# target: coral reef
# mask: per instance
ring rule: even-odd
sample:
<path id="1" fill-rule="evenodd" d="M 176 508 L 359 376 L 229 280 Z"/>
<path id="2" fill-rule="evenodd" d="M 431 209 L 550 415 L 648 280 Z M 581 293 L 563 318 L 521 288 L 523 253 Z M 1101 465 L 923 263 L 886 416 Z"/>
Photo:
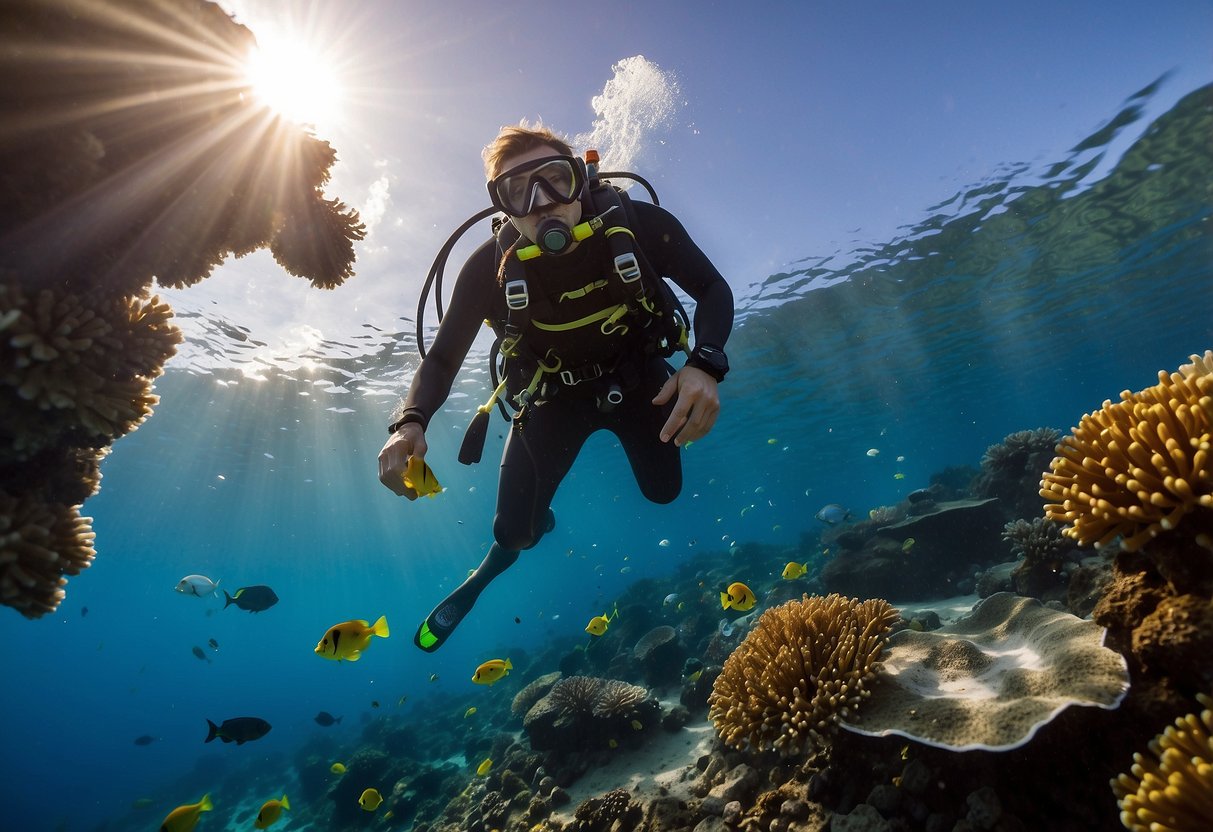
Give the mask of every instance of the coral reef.
<path id="1" fill-rule="evenodd" d="M 868 685 L 875 673 L 888 629 L 897 620 L 897 613 L 886 601 L 849 599 L 833 593 L 824 597 L 804 597 L 765 611 L 749 635 L 727 659 L 709 697 L 709 716 L 725 743 L 734 748 L 773 749 L 785 756 L 797 754 L 823 743 L 835 723 L 853 711 L 868 694 Z"/>
<path id="2" fill-rule="evenodd" d="M 1012 574 L 1015 590 L 1021 594 L 1041 598 L 1064 597 L 1068 576 L 1065 569 L 1069 560 L 1079 555 L 1076 545 L 1063 535 L 1059 524 L 1046 518 L 1038 517 L 1029 520 L 1019 519 L 1006 524 L 1001 537 L 1010 544 L 1012 553 L 1022 559 Z"/>
<path id="3" fill-rule="evenodd" d="M 1174 529 L 1194 514 L 1192 539 L 1204 548 L 1213 549 L 1213 535 L 1207 527 L 1213 514 L 1213 349 L 1194 356 L 1174 373 L 1159 372 L 1159 384 L 1136 393 L 1122 392 L 1118 404 L 1105 401 L 1101 410 L 1083 416 L 1077 428 L 1057 446 L 1057 455 L 1041 484 L 1040 495 L 1050 502 L 1044 507 L 1048 518 L 1069 525 L 1064 533 L 1083 544 L 1105 545 L 1120 536 L 1125 550 L 1135 550 L 1164 531 Z"/>
<path id="4" fill-rule="evenodd" d="M 1033 516 L 1038 510 L 1039 480 L 1048 469 L 1062 432 L 1056 429 L 1043 427 L 1009 434 L 999 444 L 991 445 L 981 459 L 981 473 L 974 484 L 974 491 L 979 497 L 999 497 L 1004 509 L 1013 517 Z"/>
<path id="5" fill-rule="evenodd" d="M 623 742 L 638 742 L 647 729 L 658 725 L 661 717 L 661 705 L 646 689 L 620 680 L 583 676 L 573 676 L 562 679 L 529 709 L 523 721 L 524 729 L 533 749 L 560 753 L 614 747 Z"/>
<path id="6" fill-rule="evenodd" d="M 849 595 L 874 595 L 908 599 L 931 598 L 954 593 L 956 577 L 969 567 L 976 553 L 997 551 L 1003 513 L 996 498 L 982 500 L 962 499 L 938 502 L 923 501 L 919 512 L 887 525 L 872 526 L 868 538 L 857 540 L 854 547 L 843 546 L 844 550 L 822 568 L 821 581 L 829 591 Z M 930 568 L 914 568 L 927 563 Z M 862 523 L 855 530 L 862 534 Z"/>
<path id="7" fill-rule="evenodd" d="M 1103 628 L 1063 612 L 1048 609 L 1034 599 L 999 592 L 982 601 L 969 617 L 933 632 L 903 630 L 890 637 L 882 662 L 883 668 L 860 714 L 843 719 L 843 728 L 871 736 L 902 735 L 929 745 L 956 750 L 1008 750 L 1028 743 L 1038 729 L 1071 705 L 1093 705 L 1108 709 L 1117 708 L 1128 689 L 1128 671 L 1122 655 L 1102 646 Z"/>
<path id="8" fill-rule="evenodd" d="M 1197 698 L 1203 708 L 1202 712 L 1179 717 L 1149 744 L 1149 756 L 1136 752 L 1130 773 L 1123 773 L 1110 782 L 1118 801 L 1123 825 L 1133 832 L 1148 832 L 1163 829 L 1179 832 L 1201 832 L 1208 829 L 1213 818 L 1213 697 L 1198 693 Z"/>
<path id="9" fill-rule="evenodd" d="M 336 155 L 331 146 L 272 113 L 247 92 L 239 64 L 255 39 L 213 2 L 132 0 L 121 15 L 99 13 L 103 6 L 52 0 L 13 0 L 0 8 L 0 27 L 11 35 L 0 104 L 8 128 L 0 156 L 0 350 L 0 490 L 6 494 L 0 513 L 0 602 L 32 618 L 54 610 L 64 596 L 65 575 L 75 575 L 93 558 L 91 525 L 78 508 L 100 486 L 99 463 L 111 444 L 147 419 L 158 400 L 151 387 L 181 339 L 168 305 L 149 293 L 151 285 L 186 287 L 206 277 L 222 260 L 268 246 L 284 269 L 328 289 L 352 276 L 353 243 L 365 235 L 356 213 L 321 193 Z M 87 56 L 122 54 L 120 61 Z"/>

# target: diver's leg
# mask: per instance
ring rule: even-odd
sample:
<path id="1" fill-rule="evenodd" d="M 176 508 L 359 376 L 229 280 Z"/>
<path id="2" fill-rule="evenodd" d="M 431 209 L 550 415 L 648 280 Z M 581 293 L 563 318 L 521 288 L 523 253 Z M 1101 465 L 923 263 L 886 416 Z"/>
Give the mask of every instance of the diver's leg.
<path id="1" fill-rule="evenodd" d="M 414 639 L 416 646 L 430 653 L 437 650 L 472 608 L 483 589 L 495 578 L 511 566 L 518 558 L 520 552 L 507 550 L 495 542 L 478 568 L 455 590 L 436 606 L 419 628 Z"/>
<path id="2" fill-rule="evenodd" d="M 661 504 L 672 502 L 681 493 L 682 475 L 680 450 L 673 442 L 663 443 L 660 439 L 660 432 L 674 406 L 674 398 L 662 406 L 653 406 L 652 401 L 672 371 L 663 359 L 655 358 L 647 365 L 645 377 L 641 384 L 625 395 L 624 401 L 610 414 L 611 418 L 607 425 L 620 439 L 641 492 L 650 501 Z"/>
<path id="3" fill-rule="evenodd" d="M 550 505 L 560 484 L 570 469 L 586 439 L 597 427 L 593 417 L 597 415 L 592 401 L 557 398 L 531 410 L 524 422 L 512 425 L 502 459 L 494 524 L 494 539 L 504 547 L 520 550 L 530 549 L 555 525 Z"/>
<path id="4" fill-rule="evenodd" d="M 471 609 L 489 583 L 516 562 L 520 550 L 532 547 L 556 523 L 549 505 L 557 487 L 570 467 L 585 439 L 584 426 L 575 413 L 563 413 L 569 408 L 556 408 L 550 403 L 533 411 L 522 425 L 513 424 L 503 454 L 499 483 L 497 513 L 494 524 L 495 540 L 483 562 L 462 584 L 434 608 L 415 634 L 414 643 L 427 652 L 437 651 Z"/>

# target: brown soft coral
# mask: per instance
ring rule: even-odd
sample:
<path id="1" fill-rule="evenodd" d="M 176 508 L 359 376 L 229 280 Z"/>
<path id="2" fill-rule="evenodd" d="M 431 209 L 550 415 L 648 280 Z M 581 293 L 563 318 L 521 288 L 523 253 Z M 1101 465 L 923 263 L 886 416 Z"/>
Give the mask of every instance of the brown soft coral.
<path id="1" fill-rule="evenodd" d="M 54 610 L 64 596 L 64 574 L 75 575 L 90 565 L 95 555 L 91 519 L 79 515 L 78 508 L 15 497 L 0 491 L 0 602 L 15 608 L 27 617 L 34 618 Z"/>
<path id="2" fill-rule="evenodd" d="M 1075 430 L 1059 444 L 1051 470 L 1041 482 L 1041 496 L 1051 501 L 1045 508 L 1047 518 L 1069 525 L 1065 533 L 1081 543 L 1101 546 L 1121 535 L 1124 548 L 1133 551 L 1165 530 L 1175 529 L 1190 513 L 1213 511 L 1213 350 L 1208 350 L 1174 373 L 1159 372 L 1159 384 L 1136 393 L 1122 392 L 1120 403 L 1105 402 L 1101 410 L 1084 416 Z M 1198 544 L 1213 550 L 1213 535 L 1195 525 L 1193 535 Z"/>
<path id="3" fill-rule="evenodd" d="M 1200 693 L 1196 697 L 1204 708 L 1199 714 L 1189 714 L 1178 718 L 1149 744 L 1150 756 L 1136 753 L 1130 773 L 1120 775 L 1110 783 L 1118 801 L 1123 825 L 1134 832 L 1163 829 L 1179 832 L 1203 832 L 1208 829 L 1213 811 L 1213 698 Z"/>
<path id="4" fill-rule="evenodd" d="M 709 716 L 725 743 L 736 749 L 774 750 L 787 757 L 824 743 L 824 736 L 867 695 L 866 686 L 876 672 L 886 633 L 897 618 L 897 612 L 883 599 L 860 601 L 835 594 L 793 600 L 765 611 L 747 637 L 728 658 L 709 698 Z"/>

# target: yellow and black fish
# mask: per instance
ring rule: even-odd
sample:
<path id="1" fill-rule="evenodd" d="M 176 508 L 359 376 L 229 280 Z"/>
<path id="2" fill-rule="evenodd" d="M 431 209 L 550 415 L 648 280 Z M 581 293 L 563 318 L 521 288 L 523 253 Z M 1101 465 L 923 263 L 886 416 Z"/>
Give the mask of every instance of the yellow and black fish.
<path id="1" fill-rule="evenodd" d="M 278 800 L 272 799 L 265 802 L 259 811 L 253 826 L 257 829 L 266 829 L 278 820 L 283 810 L 289 810 L 290 806 L 286 795 L 285 794 Z"/>
<path id="2" fill-rule="evenodd" d="M 341 623 L 330 627 L 313 651 L 327 659 L 338 661 L 358 661 L 362 652 L 370 643 L 372 636 L 387 638 L 390 634 L 385 615 L 380 617 L 372 626 L 367 620 L 354 620 Z"/>
<path id="3" fill-rule="evenodd" d="M 602 636 L 607 630 L 610 623 L 618 617 L 618 609 L 616 607 L 609 616 L 604 614 L 593 617 L 586 626 L 585 631 L 594 636 Z"/>
<path id="4" fill-rule="evenodd" d="M 161 832 L 192 832 L 198 822 L 201 813 L 213 810 L 213 805 L 208 794 L 195 804 L 188 804 L 177 807 L 168 814 L 162 823 L 160 828 Z"/>
<path id="5" fill-rule="evenodd" d="M 358 801 L 360 807 L 369 812 L 374 812 L 384 800 L 376 788 L 367 788 L 361 795 Z"/>
<path id="6" fill-rule="evenodd" d="M 507 659 L 495 659 L 484 662 L 478 667 L 472 677 L 473 683 L 490 686 L 508 674 L 512 667 L 511 660 Z"/>
<path id="7" fill-rule="evenodd" d="M 786 580 L 793 580 L 799 578 L 807 573 L 807 563 L 788 562 L 785 566 L 782 573 L 782 578 Z"/>
<path id="8" fill-rule="evenodd" d="M 722 609 L 727 609 L 731 608 L 740 611 L 750 610 L 756 603 L 756 596 L 750 588 L 741 582 L 734 582 L 728 586 L 727 590 L 720 593 Z"/>
<path id="9" fill-rule="evenodd" d="M 433 496 L 443 490 L 432 470 L 424 460 L 415 456 L 410 456 L 406 471 L 403 476 L 403 482 L 406 487 L 411 489 L 419 496 Z"/>

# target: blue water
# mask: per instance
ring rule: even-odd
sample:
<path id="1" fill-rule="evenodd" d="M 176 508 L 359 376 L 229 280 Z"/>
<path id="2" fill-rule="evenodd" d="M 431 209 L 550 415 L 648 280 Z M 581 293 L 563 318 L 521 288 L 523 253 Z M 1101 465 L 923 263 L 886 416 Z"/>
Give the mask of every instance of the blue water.
<path id="1" fill-rule="evenodd" d="M 791 548 L 819 533 L 812 513 L 833 501 L 860 511 L 894 502 L 948 466 L 977 465 L 984 450 L 1013 431 L 1049 426 L 1064 430 L 1123 389 L 1140 389 L 1213 344 L 1213 249 L 1210 239 L 1210 89 L 1205 87 L 1148 125 L 1137 120 L 1139 100 L 1127 101 L 1119 129 L 1140 137 L 1114 165 L 1101 157 L 1116 131 L 1098 133 L 1063 160 L 997 175 L 924 210 L 920 221 L 883 245 L 815 255 L 742 294 L 720 422 L 711 436 L 687 449 L 685 493 L 670 507 L 644 503 L 612 438 L 594 437 L 555 500 L 558 528 L 491 588 L 451 643 L 429 656 L 408 644 L 418 619 L 477 563 L 487 547 L 502 422 L 495 422 L 483 464 L 466 469 L 453 461 L 471 403 L 482 399 L 483 362 L 470 359 L 461 394 L 430 432 L 430 460 L 447 491 L 407 505 L 378 485 L 375 461 L 399 379 L 416 363 L 405 332 L 369 334 L 364 343 L 321 346 L 314 371 L 265 369 L 259 381 L 178 361 L 156 385 L 162 400 L 152 420 L 119 442 L 105 463 L 102 491 L 84 505 L 97 533 L 96 565 L 71 581 L 60 611 L 33 625 L 9 613 L 0 622 L 6 654 L 4 768 L 0 797 L 6 829 L 152 829 L 170 808 L 239 781 L 267 799 L 297 788 L 294 752 L 319 733 L 331 737 L 336 760 L 361 747 L 364 720 L 387 716 L 423 724 L 459 723 L 467 706 L 496 695 L 468 679 L 486 657 L 536 655 L 556 640 L 577 638 L 589 617 L 605 611 L 640 578 L 666 579 L 687 559 L 757 541 Z M 329 624 L 386 614 L 394 632 L 356 664 L 324 662 L 311 651 Z M 171 591 L 190 572 L 220 578 L 224 588 L 269 583 L 282 602 L 259 616 Z M 261 715 L 275 726 L 264 739 L 244 747 L 205 745 L 206 720 Z M 240 349 L 221 322 L 211 322 L 209 342 L 192 344 L 193 353 Z M 344 716 L 339 727 L 320 728 L 311 719 L 320 709 Z M 199 828 L 218 829 L 234 809 L 230 802 Z M 431 750 L 463 759 L 463 744 Z M 157 739 L 145 748 L 132 743 L 144 733 Z"/>

